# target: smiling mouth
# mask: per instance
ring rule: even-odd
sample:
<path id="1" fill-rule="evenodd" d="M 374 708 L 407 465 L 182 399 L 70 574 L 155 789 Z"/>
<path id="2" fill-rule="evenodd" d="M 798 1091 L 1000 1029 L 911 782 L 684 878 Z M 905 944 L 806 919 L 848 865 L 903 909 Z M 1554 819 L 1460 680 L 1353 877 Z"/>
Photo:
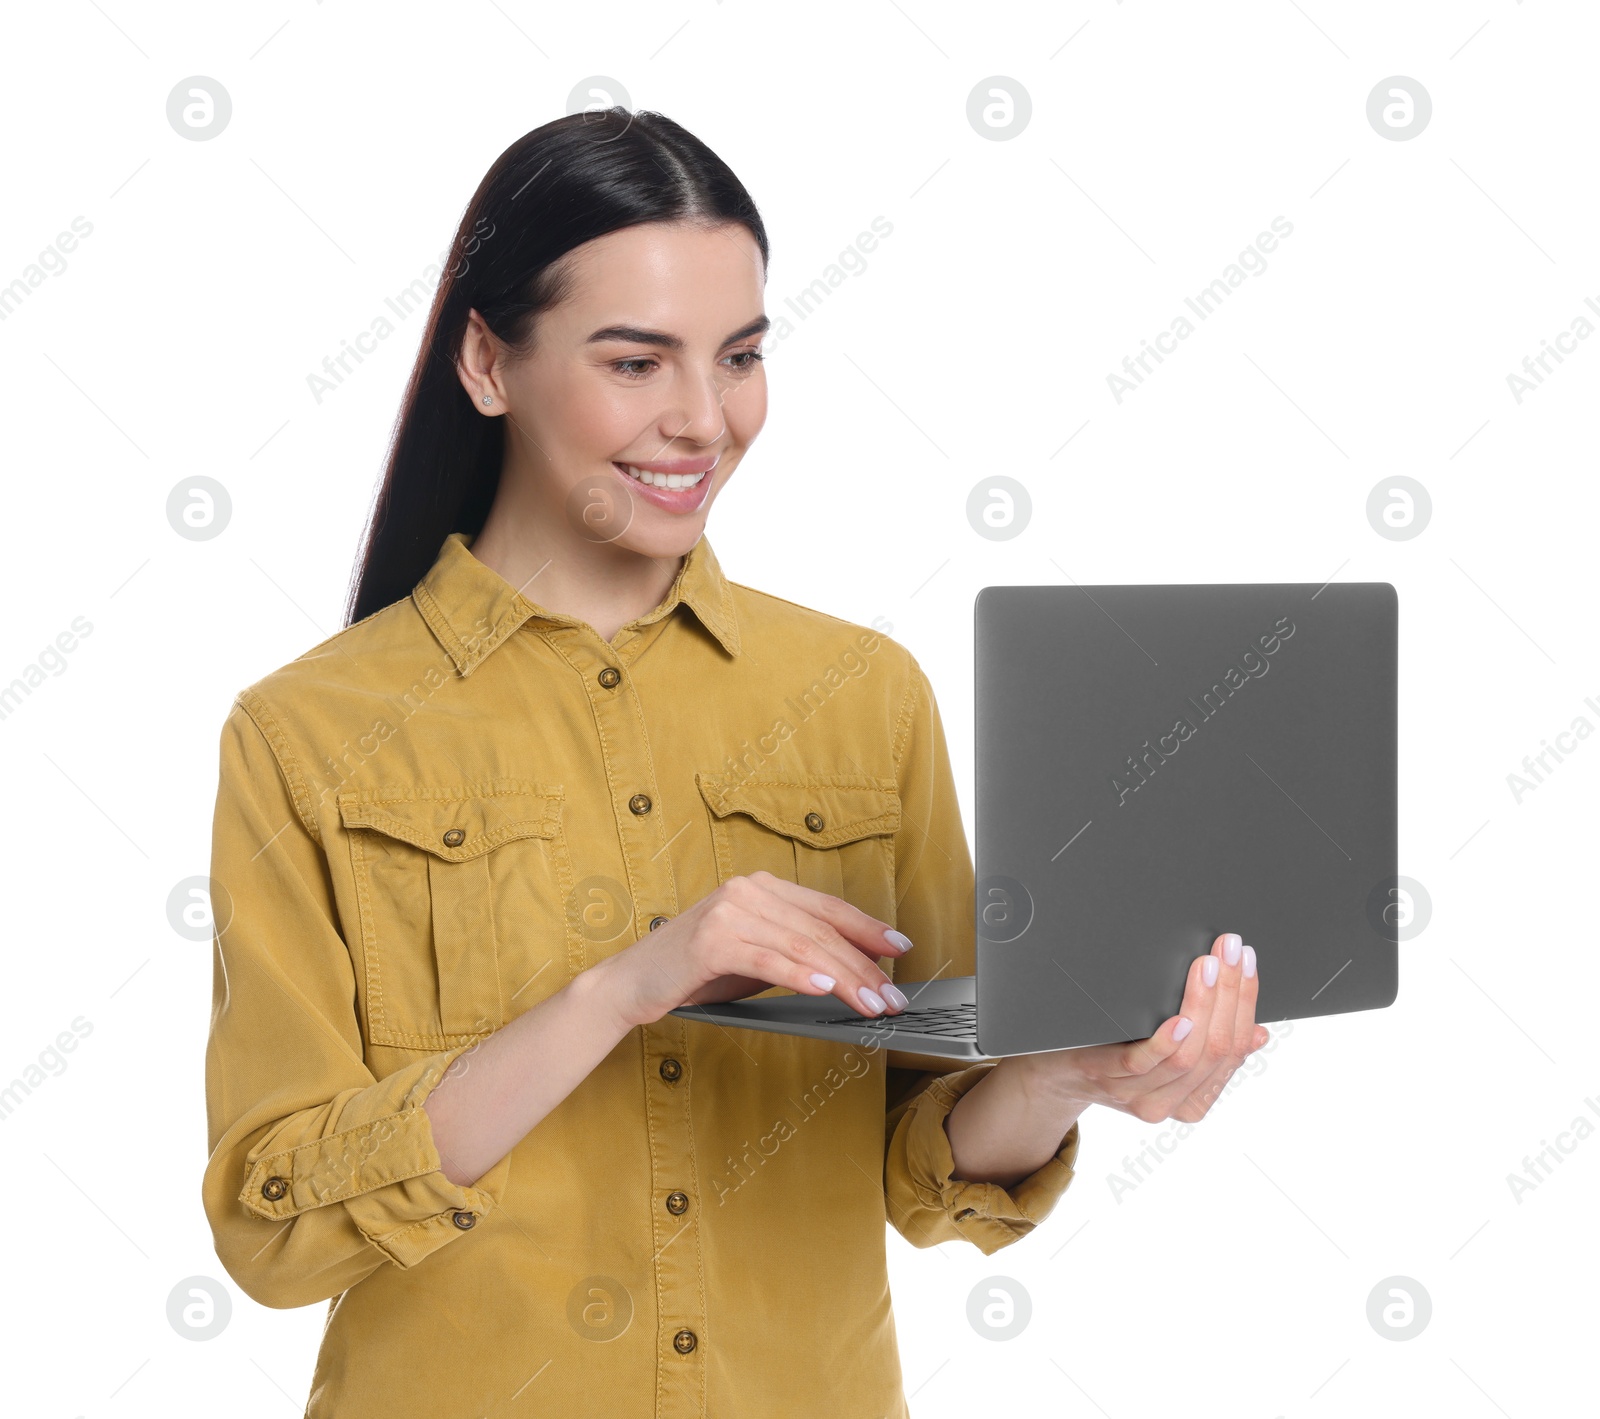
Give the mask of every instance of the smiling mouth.
<path id="1" fill-rule="evenodd" d="M 633 465 L 614 461 L 614 465 L 628 476 L 649 486 L 669 490 L 687 489 L 697 486 L 709 473 L 715 464 L 690 472 L 664 471 L 658 467 Z"/>

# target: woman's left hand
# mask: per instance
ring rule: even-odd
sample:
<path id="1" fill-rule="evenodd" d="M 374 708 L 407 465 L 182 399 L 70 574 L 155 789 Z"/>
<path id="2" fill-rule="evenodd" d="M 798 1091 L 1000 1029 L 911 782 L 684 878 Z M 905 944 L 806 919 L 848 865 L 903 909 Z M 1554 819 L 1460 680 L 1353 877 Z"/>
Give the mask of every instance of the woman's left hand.
<path id="1" fill-rule="evenodd" d="M 1193 1122 L 1204 1117 L 1242 1061 L 1267 1042 L 1270 1033 L 1253 1019 L 1259 988 L 1254 951 L 1232 932 L 1218 936 L 1209 955 L 1195 959 L 1190 969 L 1180 1015 L 1169 1018 L 1153 1036 L 1144 1040 L 1030 1054 L 1007 1060 L 1029 1074 L 1031 1086 L 1049 1090 L 1055 1097 L 1115 1108 L 1150 1124 L 1170 1118 Z"/>

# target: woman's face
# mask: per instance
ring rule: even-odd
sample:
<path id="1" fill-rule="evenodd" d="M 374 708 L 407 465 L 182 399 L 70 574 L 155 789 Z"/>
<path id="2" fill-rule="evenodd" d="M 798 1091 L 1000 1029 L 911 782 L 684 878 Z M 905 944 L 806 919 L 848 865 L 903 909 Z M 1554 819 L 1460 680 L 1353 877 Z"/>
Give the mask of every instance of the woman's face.
<path id="1" fill-rule="evenodd" d="M 700 538 L 712 503 L 761 429 L 766 416 L 766 384 L 760 356 L 765 275 L 759 249 L 750 233 L 737 223 L 709 228 L 676 222 L 640 224 L 596 239 L 570 253 L 571 293 L 537 319 L 533 351 L 524 359 L 495 363 L 488 390 L 506 415 L 510 471 L 524 481 L 543 527 L 655 557 L 681 556 Z"/>

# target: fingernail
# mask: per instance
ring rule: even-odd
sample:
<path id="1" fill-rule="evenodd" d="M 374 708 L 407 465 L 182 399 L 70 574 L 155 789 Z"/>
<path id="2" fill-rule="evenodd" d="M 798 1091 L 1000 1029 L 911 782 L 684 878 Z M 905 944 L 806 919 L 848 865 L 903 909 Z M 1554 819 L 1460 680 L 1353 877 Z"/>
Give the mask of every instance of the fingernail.
<path id="1" fill-rule="evenodd" d="M 1193 1027 L 1193 1021 L 1186 1017 L 1180 1017 L 1173 1033 L 1174 1041 L 1181 1041 L 1190 1033 Z"/>
<path id="2" fill-rule="evenodd" d="M 1204 959 L 1202 967 L 1202 974 L 1205 985 L 1214 987 L 1218 977 L 1220 965 L 1217 957 L 1213 955 L 1207 955 Z"/>
<path id="3" fill-rule="evenodd" d="M 912 941 L 902 933 L 895 929 L 891 928 L 884 931 L 885 939 L 898 950 L 903 953 L 911 949 L 913 945 Z"/>
<path id="4" fill-rule="evenodd" d="M 875 1014 L 882 1013 L 885 1009 L 885 1004 L 882 998 L 870 988 L 863 987 L 858 990 L 858 997 L 861 1003 L 866 1009 Z"/>
<path id="5" fill-rule="evenodd" d="M 1256 954 L 1253 947 L 1246 944 L 1243 948 L 1243 958 L 1244 962 L 1243 973 L 1245 977 L 1254 977 L 1256 973 Z"/>
<path id="6" fill-rule="evenodd" d="M 903 1010 L 908 1005 L 908 998 L 896 987 L 891 983 L 886 982 L 882 989 L 882 995 L 890 1004 L 898 1010 Z"/>
<path id="7" fill-rule="evenodd" d="M 834 978 L 821 973 L 813 973 L 810 977 L 811 984 L 821 990 L 826 991 L 831 991 L 836 983 Z"/>
<path id="8" fill-rule="evenodd" d="M 1227 964 L 1234 965 L 1239 962 L 1241 949 L 1241 937 L 1235 933 L 1228 933 L 1223 936 L 1223 956 Z"/>

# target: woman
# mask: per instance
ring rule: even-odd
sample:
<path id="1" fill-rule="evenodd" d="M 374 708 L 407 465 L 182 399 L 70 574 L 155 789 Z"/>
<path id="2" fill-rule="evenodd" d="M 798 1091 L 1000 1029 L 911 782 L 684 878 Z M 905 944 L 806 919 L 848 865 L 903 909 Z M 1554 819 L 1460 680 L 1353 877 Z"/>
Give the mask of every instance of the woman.
<path id="1" fill-rule="evenodd" d="M 689 1022 L 668 1013 L 676 1005 L 785 991 L 832 996 L 865 1018 L 905 1008 L 901 983 L 973 971 L 972 869 L 934 695 L 913 656 L 863 628 L 725 580 L 704 534 L 709 511 L 764 423 L 765 231 L 746 190 L 706 146 L 662 116 L 614 109 L 547 123 L 506 150 L 476 192 L 440 284 L 368 535 L 346 629 L 240 693 L 223 729 L 212 872 L 219 924 L 207 1082 L 210 1147 L 203 1197 L 221 1261 L 248 1295 L 275 1308 L 330 1301 L 308 1415 L 906 1415 L 885 1264 L 885 1217 L 916 1247 L 963 1239 L 989 1254 L 1029 1233 L 1072 1181 L 1080 1112 L 1095 1102 L 1150 1120 L 1199 1118 L 1265 1030 L 1255 1024 L 1254 953 L 1229 934 L 1191 969 L 1183 1011 L 1149 1040 L 953 1068 L 951 1061 Z"/>

